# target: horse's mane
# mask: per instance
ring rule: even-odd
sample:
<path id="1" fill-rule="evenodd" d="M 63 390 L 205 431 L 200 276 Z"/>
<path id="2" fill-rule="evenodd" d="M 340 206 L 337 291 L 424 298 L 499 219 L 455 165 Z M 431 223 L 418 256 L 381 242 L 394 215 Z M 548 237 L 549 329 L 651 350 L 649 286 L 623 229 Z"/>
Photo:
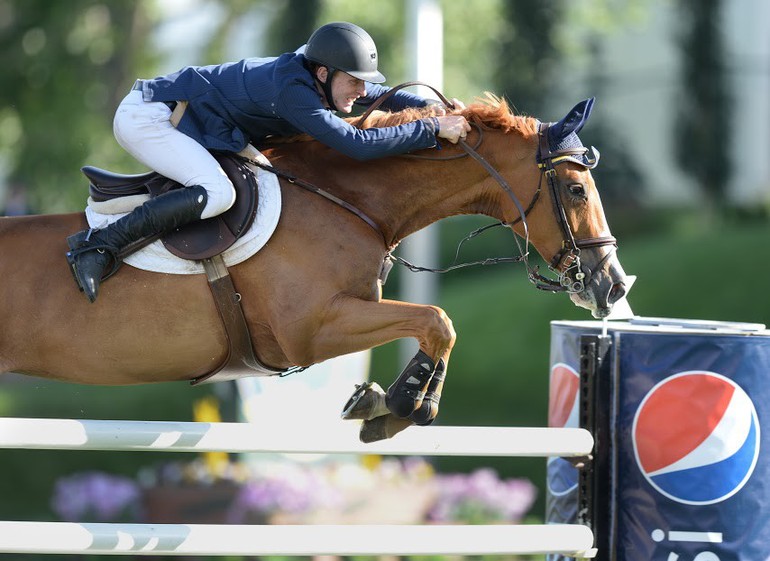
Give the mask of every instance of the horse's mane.
<path id="1" fill-rule="evenodd" d="M 507 133 L 513 131 L 523 136 L 536 133 L 536 122 L 533 118 L 514 115 L 510 109 L 506 100 L 486 91 L 484 96 L 477 99 L 462 110 L 455 110 L 448 114 L 463 115 L 467 120 L 487 129 L 499 129 Z M 429 116 L 435 115 L 435 110 L 429 106 L 424 108 L 409 108 L 396 112 L 387 112 L 375 111 L 366 121 L 363 128 L 384 127 L 395 126 L 414 121 Z M 356 118 L 350 118 L 348 122 L 354 122 Z"/>
<path id="2" fill-rule="evenodd" d="M 510 109 L 506 100 L 486 91 L 484 96 L 478 98 L 464 109 L 460 110 L 455 110 L 449 113 L 463 116 L 471 122 L 483 128 L 490 129 L 498 129 L 507 133 L 513 131 L 525 137 L 536 133 L 536 120 L 530 117 L 514 115 Z M 380 128 L 400 125 L 420 119 L 436 115 L 435 107 L 428 106 L 421 108 L 408 108 L 397 112 L 375 111 L 368 117 L 362 128 Z M 309 135 L 302 134 L 284 139 L 270 139 L 280 143 L 313 140 Z M 346 121 L 352 124 L 359 120 L 359 117 L 347 117 Z"/>

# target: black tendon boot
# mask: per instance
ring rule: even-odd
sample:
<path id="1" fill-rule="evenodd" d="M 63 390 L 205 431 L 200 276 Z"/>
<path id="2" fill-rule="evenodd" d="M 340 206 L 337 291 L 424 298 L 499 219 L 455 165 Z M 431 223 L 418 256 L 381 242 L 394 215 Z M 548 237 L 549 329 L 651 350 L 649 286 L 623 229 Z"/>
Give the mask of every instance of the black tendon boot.
<path id="1" fill-rule="evenodd" d="M 421 404 L 408 418 L 418 425 L 423 426 L 432 424 L 438 413 L 441 393 L 445 379 L 445 372 L 446 366 L 443 358 L 439 360 L 434 373 L 430 381 L 424 398 Z"/>
<path id="2" fill-rule="evenodd" d="M 420 349 L 415 356 L 408 364 L 399 377 L 388 389 L 386 397 L 387 408 L 395 415 L 402 418 L 407 417 L 421 406 L 428 384 L 435 369 L 435 362 Z"/>
<path id="3" fill-rule="evenodd" d="M 100 282 L 115 273 L 120 266 L 122 256 L 131 253 L 131 245 L 136 244 L 134 250 L 139 249 L 141 241 L 151 237 L 164 234 L 200 218 L 207 201 L 207 192 L 202 186 L 192 186 L 171 191 L 147 201 L 122 218 L 102 229 L 90 229 L 79 232 L 67 238 L 70 251 L 66 255 L 76 281 L 90 302 L 94 302 L 97 296 Z"/>

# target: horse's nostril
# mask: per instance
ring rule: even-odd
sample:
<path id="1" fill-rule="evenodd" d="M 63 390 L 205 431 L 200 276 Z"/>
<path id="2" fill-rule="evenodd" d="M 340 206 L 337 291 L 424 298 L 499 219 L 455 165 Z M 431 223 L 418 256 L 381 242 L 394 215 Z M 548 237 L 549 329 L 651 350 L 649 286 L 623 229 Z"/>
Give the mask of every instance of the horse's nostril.
<path id="1" fill-rule="evenodd" d="M 611 288 L 608 295 L 608 304 L 614 304 L 625 296 L 626 292 L 626 288 L 624 283 L 621 282 L 613 284 Z"/>

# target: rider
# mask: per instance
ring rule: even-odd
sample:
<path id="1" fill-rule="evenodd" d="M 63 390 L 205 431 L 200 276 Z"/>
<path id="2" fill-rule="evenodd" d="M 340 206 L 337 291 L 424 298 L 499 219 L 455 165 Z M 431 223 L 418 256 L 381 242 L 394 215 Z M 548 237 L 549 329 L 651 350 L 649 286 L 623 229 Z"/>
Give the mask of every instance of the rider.
<path id="1" fill-rule="evenodd" d="M 312 34 L 303 53 L 299 51 L 271 59 L 249 59 L 219 65 L 183 68 L 179 72 L 149 80 L 138 80 L 117 109 L 113 130 L 120 145 L 146 166 L 185 186 L 153 198 L 105 228 L 84 230 L 69 237 L 67 258 L 76 280 L 91 303 L 95 301 L 100 283 L 110 265 L 114 268 L 120 263 L 118 253 L 129 253 L 133 243 L 172 231 L 192 221 L 220 215 L 233 205 L 236 191 L 210 150 L 240 152 L 250 142 L 257 144 L 271 135 L 286 136 L 304 132 L 348 156 L 361 160 L 388 156 L 436 146 L 438 136 L 456 143 L 470 128 L 464 117 L 447 115 L 439 108 L 436 116 L 393 127 L 358 130 L 339 117 L 334 112 L 351 113 L 354 103 L 367 106 L 390 88 L 379 85 L 386 80 L 378 70 L 377 48 L 368 33 L 354 24 L 339 22 L 323 25 Z M 426 106 L 430 101 L 399 90 L 382 105 L 387 110 Z M 180 100 L 188 103 L 176 127 L 171 123 L 172 111 Z"/>

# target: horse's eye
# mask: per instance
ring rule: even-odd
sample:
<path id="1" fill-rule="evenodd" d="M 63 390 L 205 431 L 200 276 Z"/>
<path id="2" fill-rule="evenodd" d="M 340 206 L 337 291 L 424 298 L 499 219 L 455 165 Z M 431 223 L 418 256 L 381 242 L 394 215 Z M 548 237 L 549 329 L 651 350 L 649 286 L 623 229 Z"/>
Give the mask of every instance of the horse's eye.
<path id="1" fill-rule="evenodd" d="M 582 198 L 586 198 L 586 191 L 584 185 L 579 183 L 573 183 L 568 185 L 568 189 L 571 195 Z"/>

